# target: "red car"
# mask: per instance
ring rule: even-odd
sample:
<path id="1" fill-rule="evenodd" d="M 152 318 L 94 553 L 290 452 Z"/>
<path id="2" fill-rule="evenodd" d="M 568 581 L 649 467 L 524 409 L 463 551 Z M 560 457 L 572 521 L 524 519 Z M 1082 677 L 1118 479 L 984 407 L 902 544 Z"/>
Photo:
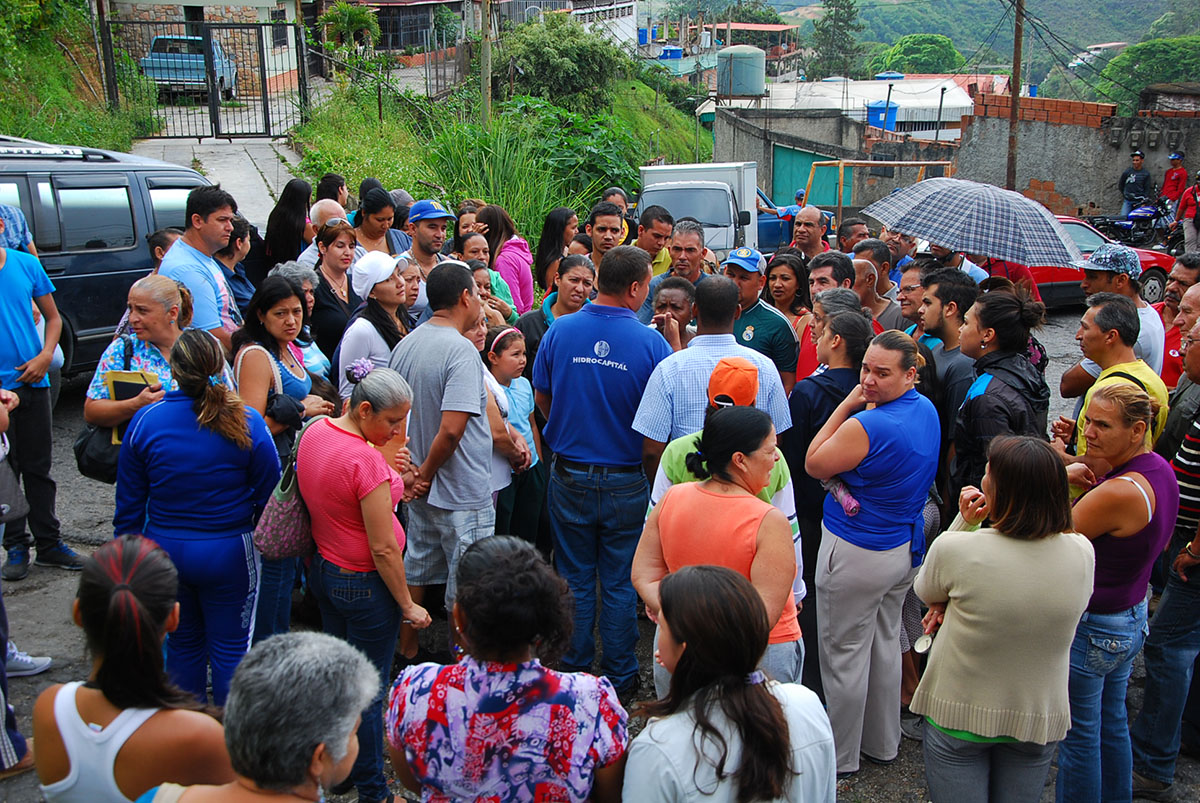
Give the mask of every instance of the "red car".
<path id="1" fill-rule="evenodd" d="M 1084 294 L 1080 286 L 1084 274 L 1081 269 L 1071 267 L 1031 266 L 1031 271 L 1037 283 L 1044 302 L 1049 307 L 1083 304 Z M 1148 303 L 1156 303 L 1162 300 L 1168 275 L 1176 259 L 1165 252 L 1134 248 L 1138 254 L 1143 270 L 1141 278 L 1141 295 Z M 1095 251 L 1101 244 L 1113 241 L 1087 223 L 1075 217 L 1059 215 L 1058 219 L 1085 257 Z"/>

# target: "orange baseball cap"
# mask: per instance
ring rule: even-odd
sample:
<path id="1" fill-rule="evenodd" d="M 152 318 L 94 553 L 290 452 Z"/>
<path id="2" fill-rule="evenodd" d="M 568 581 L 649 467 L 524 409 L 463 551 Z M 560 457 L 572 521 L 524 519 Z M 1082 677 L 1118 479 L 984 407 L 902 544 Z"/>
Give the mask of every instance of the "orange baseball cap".
<path id="1" fill-rule="evenodd" d="M 713 369 L 708 386 L 708 396 L 710 404 L 715 407 L 748 406 L 755 404 L 759 386 L 759 373 L 755 365 L 745 358 L 739 357 L 726 357 L 721 359 Z"/>

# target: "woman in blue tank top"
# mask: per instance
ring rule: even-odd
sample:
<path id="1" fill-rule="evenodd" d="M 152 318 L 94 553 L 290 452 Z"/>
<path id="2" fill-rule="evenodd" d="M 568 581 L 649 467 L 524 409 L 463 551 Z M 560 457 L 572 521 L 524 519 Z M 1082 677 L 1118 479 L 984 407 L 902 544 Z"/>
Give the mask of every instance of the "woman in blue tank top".
<path id="1" fill-rule="evenodd" d="M 333 404 L 312 393 L 312 379 L 305 368 L 302 354 L 294 342 L 307 323 L 308 315 L 303 290 L 283 276 L 268 276 L 250 300 L 243 326 L 233 335 L 234 375 L 239 394 L 247 406 L 262 414 L 274 439 L 281 461 L 290 459 L 294 438 L 305 418 L 333 413 Z M 291 592 L 295 578 L 295 559 L 263 560 L 259 595 L 254 628 L 254 642 L 279 632 L 287 632 L 290 622 Z"/>
<path id="2" fill-rule="evenodd" d="M 829 494 L 823 504 L 823 531 L 816 576 L 820 667 L 837 750 L 838 773 L 844 776 L 858 771 L 860 754 L 879 763 L 890 763 L 898 754 L 901 664 L 899 638 L 901 607 L 924 553 L 923 508 L 937 469 L 940 440 L 939 420 L 934 405 L 915 390 L 918 368 L 924 364 L 914 339 L 893 329 L 874 337 L 863 359 L 860 383 L 836 409 L 809 445 L 805 465 L 808 475 L 823 481 L 838 477 L 860 506 L 852 516 Z"/>

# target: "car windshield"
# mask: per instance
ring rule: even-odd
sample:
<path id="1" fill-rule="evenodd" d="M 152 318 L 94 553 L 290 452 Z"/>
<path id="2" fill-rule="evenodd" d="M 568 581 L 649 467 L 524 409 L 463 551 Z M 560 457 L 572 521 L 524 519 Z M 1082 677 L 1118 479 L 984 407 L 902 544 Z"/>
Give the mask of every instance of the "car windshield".
<path id="1" fill-rule="evenodd" d="M 651 205 L 660 205 L 666 208 L 676 220 L 687 217 L 693 218 L 705 226 L 716 227 L 724 227 L 732 225 L 733 221 L 727 193 L 717 188 L 685 189 L 650 189 L 643 193 L 639 208 L 645 208 Z"/>
<path id="2" fill-rule="evenodd" d="M 1067 221 L 1062 221 L 1063 226 L 1081 252 L 1085 254 L 1090 254 L 1107 241 L 1103 236 L 1089 227 L 1080 223 Z"/>
<path id="3" fill-rule="evenodd" d="M 153 43 L 152 52 L 157 53 L 196 55 L 203 55 L 203 48 L 202 41 L 198 39 L 189 39 L 181 38 L 175 39 L 158 37 Z"/>

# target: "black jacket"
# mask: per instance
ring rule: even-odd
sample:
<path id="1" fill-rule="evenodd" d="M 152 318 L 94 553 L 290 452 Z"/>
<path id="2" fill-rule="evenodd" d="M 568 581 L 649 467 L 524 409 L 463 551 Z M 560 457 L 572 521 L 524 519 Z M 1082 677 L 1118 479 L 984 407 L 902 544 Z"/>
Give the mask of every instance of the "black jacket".
<path id="1" fill-rule="evenodd" d="M 780 447 L 791 473 L 797 514 L 819 517 L 825 493 L 819 481 L 812 478 L 805 472 L 805 456 L 811 441 L 835 409 L 846 397 L 859 381 L 859 373 L 851 369 L 829 369 L 821 373 L 806 378 L 796 384 L 789 398 L 792 427 L 780 435 Z"/>
<path id="2" fill-rule="evenodd" d="M 1029 361 L 1024 352 L 1002 352 L 985 355 L 976 361 L 976 379 L 969 389 L 957 416 L 955 427 L 956 464 L 951 491 L 956 495 L 964 485 L 979 485 L 986 467 L 988 446 L 992 438 L 1006 434 L 1035 436 L 1045 439 L 1050 392 L 1041 374 Z"/>

